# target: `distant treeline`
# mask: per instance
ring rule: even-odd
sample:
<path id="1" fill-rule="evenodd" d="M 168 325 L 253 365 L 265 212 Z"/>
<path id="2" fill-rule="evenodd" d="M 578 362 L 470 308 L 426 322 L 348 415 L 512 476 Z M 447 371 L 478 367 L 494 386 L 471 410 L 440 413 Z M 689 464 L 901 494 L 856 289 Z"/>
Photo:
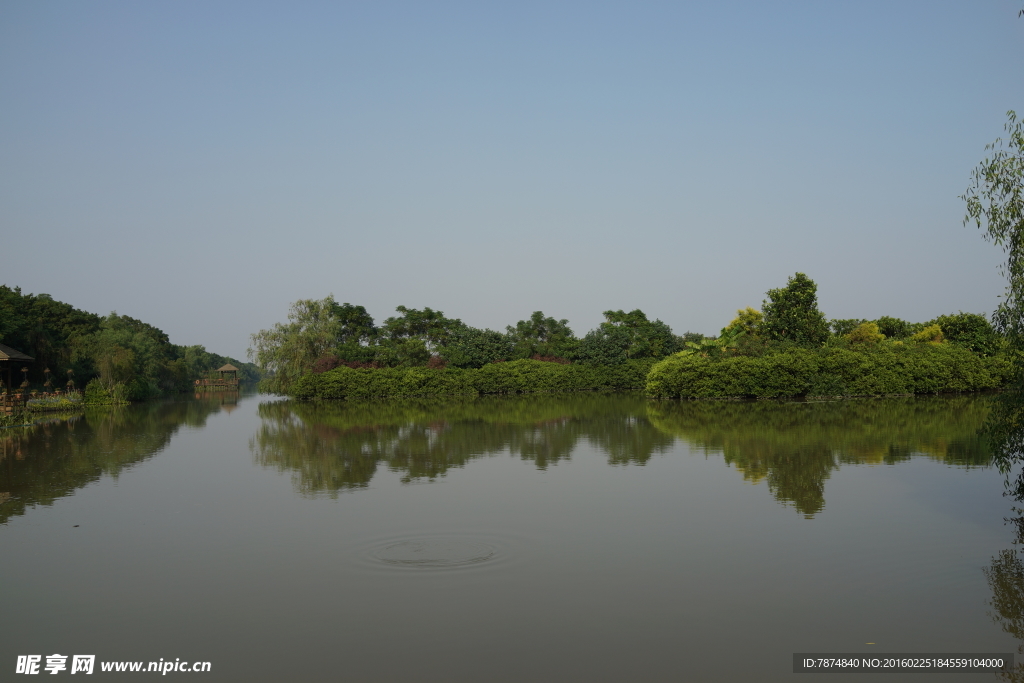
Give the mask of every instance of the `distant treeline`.
<path id="1" fill-rule="evenodd" d="M 272 392 L 288 393 L 297 380 L 308 373 L 320 373 L 344 366 L 352 369 L 415 368 L 442 369 L 478 369 L 499 362 L 532 359 L 560 364 L 621 365 L 633 360 L 657 360 L 683 349 L 687 340 L 700 340 L 702 335 L 690 334 L 678 336 L 661 320 L 650 320 L 643 311 L 605 311 L 605 323 L 578 339 L 565 319 L 557 320 L 540 311 L 501 332 L 475 328 L 430 307 L 419 310 L 398 306 L 398 316 L 388 318 L 379 327 L 363 306 L 337 303 L 331 295 L 323 300 L 301 300 L 292 304 L 288 322 L 253 335 L 249 354 L 266 373 L 260 387 Z"/>
<path id="2" fill-rule="evenodd" d="M 109 391 L 120 385 L 120 394 L 133 401 L 191 389 L 195 379 L 206 376 L 211 371 L 229 362 L 240 369 L 240 380 L 257 382 L 260 372 L 255 365 L 209 352 L 201 345 L 185 346 L 171 344 L 167 335 L 156 327 L 130 317 L 112 313 L 104 317 L 77 309 L 46 294 L 22 294 L 21 289 L 0 285 L 0 343 L 32 356 L 36 362 L 26 364 L 29 369 L 27 378 L 32 388 L 41 389 L 48 378 L 53 389 L 64 389 L 69 377 L 80 390 L 94 379 Z M 16 372 L 13 381 L 16 387 L 22 380 L 22 372 Z"/>
<path id="3" fill-rule="evenodd" d="M 558 320 L 539 311 L 500 332 L 472 327 L 437 310 L 397 307 L 398 314 L 377 325 L 363 306 L 337 303 L 332 297 L 294 302 L 287 322 L 253 335 L 249 354 L 266 373 L 260 387 L 268 391 L 304 398 L 338 398 L 454 394 L 516 393 L 646 388 L 651 395 L 662 397 L 792 397 L 814 395 L 894 394 L 984 390 L 1002 385 L 1009 372 L 1004 340 L 983 315 L 958 312 L 916 324 L 886 315 L 875 320 L 827 319 L 818 308 L 815 282 L 799 272 L 783 288 L 770 290 L 760 310 L 747 307 L 715 337 L 689 332 L 677 336 L 668 325 L 639 311 L 605 310 L 602 324 L 578 338 L 564 319 Z M 638 387 L 634 377 L 640 366 L 654 369 Z"/>

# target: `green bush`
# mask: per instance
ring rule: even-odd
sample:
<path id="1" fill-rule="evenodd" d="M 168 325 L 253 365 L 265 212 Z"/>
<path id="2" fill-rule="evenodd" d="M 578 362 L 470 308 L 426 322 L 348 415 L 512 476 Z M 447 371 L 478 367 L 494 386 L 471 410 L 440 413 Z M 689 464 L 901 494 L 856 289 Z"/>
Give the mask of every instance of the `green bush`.
<path id="1" fill-rule="evenodd" d="M 305 375 L 294 384 L 290 395 L 298 399 L 352 399 L 438 395 L 513 394 L 521 393 L 631 390 L 642 391 L 653 361 L 634 360 L 613 366 L 598 366 L 579 364 L 565 364 L 532 360 L 519 360 L 509 362 L 489 364 L 477 369 L 385 368 L 376 369 L 340 367 L 323 373 Z"/>
<path id="2" fill-rule="evenodd" d="M 96 405 L 120 405 L 129 403 L 129 390 L 123 383 L 116 383 L 108 390 L 101 381 L 97 379 L 93 379 L 87 384 L 84 396 L 83 404 Z"/>
<path id="3" fill-rule="evenodd" d="M 913 394 L 988 390 L 1000 387 L 1009 373 L 1009 362 L 1003 357 L 981 357 L 959 346 L 926 344 L 916 345 L 885 344 L 873 349 L 832 348 L 808 349 L 794 348 L 758 357 L 707 358 L 696 355 L 676 355 L 654 365 L 648 375 L 646 390 L 649 396 L 659 398 L 789 398 L 796 397 Z"/>
<path id="4" fill-rule="evenodd" d="M 83 406 L 83 402 L 80 396 L 76 394 L 68 395 L 52 396 L 30 399 L 26 402 L 26 410 L 33 412 L 42 412 L 46 411 L 55 412 L 63 412 L 77 410 Z"/>
<path id="5" fill-rule="evenodd" d="M 984 355 L 995 355 L 1002 346 L 1002 341 L 999 335 L 985 316 L 977 314 L 958 312 L 960 313 L 939 316 L 930 322 L 939 325 L 946 341 L 962 345 L 974 352 Z"/>

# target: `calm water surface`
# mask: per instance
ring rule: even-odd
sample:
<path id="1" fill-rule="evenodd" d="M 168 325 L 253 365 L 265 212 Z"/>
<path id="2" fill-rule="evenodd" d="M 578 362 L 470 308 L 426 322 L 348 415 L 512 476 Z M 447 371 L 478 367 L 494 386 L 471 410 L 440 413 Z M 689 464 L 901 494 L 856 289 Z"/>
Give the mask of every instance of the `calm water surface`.
<path id="1" fill-rule="evenodd" d="M 782 681 L 809 679 L 791 673 L 793 652 L 1017 652 L 1024 637 L 1024 575 L 1001 479 L 975 433 L 988 411 L 985 397 L 927 398 L 811 403 L 669 403 L 616 394 L 364 404 L 296 404 L 263 396 L 222 396 L 88 412 L 77 419 L 0 432 L 0 680 L 13 679 L 17 654 L 95 654 L 98 661 L 210 660 L 210 674 L 169 673 L 169 677 L 214 681 Z M 152 678 L 154 674 L 97 673 L 96 679 Z M 995 680 L 991 674 L 949 674 L 943 680 Z M 871 681 L 924 680 L 919 676 L 875 675 Z M 828 674 L 828 680 L 864 680 L 858 675 Z"/>

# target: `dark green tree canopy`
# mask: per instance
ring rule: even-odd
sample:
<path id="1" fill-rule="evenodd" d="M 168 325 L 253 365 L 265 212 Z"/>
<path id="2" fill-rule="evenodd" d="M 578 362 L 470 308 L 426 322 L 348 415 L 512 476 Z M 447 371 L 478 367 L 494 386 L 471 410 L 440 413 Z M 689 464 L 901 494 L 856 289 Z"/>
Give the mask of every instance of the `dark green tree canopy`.
<path id="1" fill-rule="evenodd" d="M 818 308 L 815 283 L 803 273 L 798 272 L 790 278 L 785 288 L 768 290 L 767 294 L 768 300 L 763 302 L 762 310 L 764 315 L 763 332 L 769 340 L 787 341 L 802 345 L 815 346 L 823 343 L 828 339 L 829 328 L 824 315 Z"/>
<path id="2" fill-rule="evenodd" d="M 545 317 L 542 311 L 535 311 L 528 320 L 519 320 L 515 327 L 507 326 L 507 332 L 512 341 L 515 358 L 528 358 L 534 355 L 547 356 L 570 357 L 574 354 L 578 341 L 569 327 L 567 319 L 557 320 L 551 317 Z"/>
<path id="3" fill-rule="evenodd" d="M 621 310 L 604 312 L 605 320 L 599 327 L 606 335 L 614 332 L 625 335 L 628 342 L 625 349 L 626 358 L 662 358 L 679 350 L 681 345 L 669 326 L 660 320 L 651 321 L 642 310 L 636 309 L 628 313 Z"/>
<path id="4" fill-rule="evenodd" d="M 899 339 L 903 339 L 909 337 L 912 333 L 912 328 L 911 324 L 904 320 L 898 318 L 887 316 L 883 316 L 874 321 L 879 327 L 879 332 L 888 338 Z"/>
<path id="5" fill-rule="evenodd" d="M 373 319 L 362 305 L 358 306 L 348 303 L 338 304 L 331 300 L 331 311 L 340 323 L 340 329 L 338 334 L 339 344 L 364 344 L 372 342 L 379 333 Z"/>
<path id="6" fill-rule="evenodd" d="M 508 360 L 512 358 L 513 351 L 512 342 L 508 335 L 488 329 L 480 329 L 467 326 L 455 332 L 447 344 L 439 350 L 442 358 L 450 365 L 461 368 L 478 368 L 492 362 Z"/>
<path id="7" fill-rule="evenodd" d="M 446 318 L 443 312 L 439 310 L 435 311 L 428 307 L 421 310 L 398 306 L 395 310 L 402 315 L 386 319 L 382 328 L 383 336 L 393 340 L 416 338 L 423 340 L 430 348 L 441 346 L 449 342 L 455 332 L 465 327 L 461 320 Z"/>
<path id="8" fill-rule="evenodd" d="M 1002 345 L 1002 340 L 985 315 L 959 312 L 958 313 L 939 316 L 927 324 L 938 324 L 941 329 L 946 340 L 966 347 L 976 353 L 988 356 L 993 355 L 999 351 Z"/>

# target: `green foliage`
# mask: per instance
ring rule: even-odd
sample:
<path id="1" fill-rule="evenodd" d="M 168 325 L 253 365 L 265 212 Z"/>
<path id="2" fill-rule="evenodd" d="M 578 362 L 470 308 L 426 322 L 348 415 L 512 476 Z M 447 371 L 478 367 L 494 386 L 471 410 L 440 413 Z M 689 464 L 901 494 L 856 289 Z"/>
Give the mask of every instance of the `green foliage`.
<path id="1" fill-rule="evenodd" d="M 1013 348 L 1024 349 L 1024 121 L 1018 121 L 1015 111 L 1008 111 L 1005 129 L 1009 140 L 998 139 L 985 147 L 992 152 L 991 157 L 985 159 L 974 169 L 970 186 L 962 197 L 967 205 L 964 225 L 971 223 L 985 230 L 985 238 L 1002 247 L 1008 258 L 1002 269 L 1008 281 L 1005 295 L 994 316 L 995 327 L 1008 337 Z"/>
<path id="2" fill-rule="evenodd" d="M 757 337 L 761 336 L 764 319 L 763 313 L 759 310 L 747 306 L 745 309 L 739 309 L 735 318 L 722 331 L 723 335 L 737 336 L 740 334 L 747 338 Z"/>
<path id="3" fill-rule="evenodd" d="M 432 354 L 426 340 L 420 337 L 411 337 L 382 338 L 374 349 L 375 353 L 373 359 L 383 367 L 408 367 L 425 366 L 430 359 Z"/>
<path id="4" fill-rule="evenodd" d="M 35 363 L 30 365 L 29 382 L 40 383 L 44 381 L 43 369 L 48 368 L 61 373 L 72 368 L 77 376 L 88 376 L 94 373 L 92 361 L 81 347 L 81 341 L 100 329 L 101 316 L 76 309 L 68 304 L 57 301 L 47 294 L 22 294 L 21 289 L 0 285 L 0 343 L 13 347 L 35 358 Z"/>
<path id="5" fill-rule="evenodd" d="M 642 390 L 647 372 L 653 363 L 649 360 L 631 360 L 620 364 L 604 366 L 581 364 L 563 364 L 529 360 L 520 360 L 511 362 L 490 364 L 472 372 L 470 380 L 474 389 L 481 394 L 513 394 L 517 393 Z"/>
<path id="6" fill-rule="evenodd" d="M 828 322 L 833 335 L 841 337 L 844 337 L 852 332 L 853 330 L 866 321 L 862 319 L 834 319 Z"/>
<path id="7" fill-rule="evenodd" d="M 637 309 L 627 313 L 622 310 L 604 312 L 605 320 L 597 329 L 591 331 L 580 340 L 576 356 L 579 361 L 594 365 L 617 365 L 632 359 L 659 359 L 677 351 L 683 346 L 681 338 L 675 336 L 668 325 L 659 320 L 650 321 L 642 310 Z"/>
<path id="8" fill-rule="evenodd" d="M 46 380 L 45 369 L 51 369 L 52 389 L 66 389 L 67 370 L 79 387 L 96 377 L 109 388 L 119 383 L 124 384 L 129 398 L 137 400 L 164 393 L 191 389 L 194 379 L 202 376 L 209 370 L 230 362 L 240 368 L 242 379 L 253 379 L 257 371 L 254 366 L 206 352 L 201 346 L 185 347 L 173 345 L 163 331 L 139 320 L 114 312 L 104 317 L 78 310 L 46 294 L 24 295 L 20 289 L 0 286 L 0 342 L 22 351 L 37 359 L 29 366 L 28 381 L 38 386 Z"/>
<path id="9" fill-rule="evenodd" d="M 292 386 L 290 395 L 299 399 L 353 399 L 438 395 L 460 395 L 623 390 L 641 390 L 652 361 L 631 361 L 615 366 L 570 365 L 524 359 L 510 362 L 489 364 L 477 369 L 461 369 L 457 368 L 435 369 L 415 367 L 370 369 L 356 369 L 341 367 L 323 373 L 305 375 Z"/>
<path id="10" fill-rule="evenodd" d="M 804 274 L 799 272 L 790 278 L 785 288 L 768 290 L 767 295 L 768 299 L 763 304 L 762 309 L 764 317 L 762 327 L 764 335 L 770 340 L 787 341 L 802 345 L 813 346 L 821 345 L 828 337 L 828 325 L 824 316 L 817 306 L 816 284 Z"/>
<path id="11" fill-rule="evenodd" d="M 26 409 L 31 412 L 69 412 L 78 410 L 83 407 L 83 397 L 79 394 L 75 393 L 73 394 L 64 394 L 60 396 L 51 396 L 29 399 L 26 403 Z"/>
<path id="12" fill-rule="evenodd" d="M 16 427 L 29 427 L 36 418 L 28 409 L 15 409 L 10 413 L 0 412 L 0 429 Z M 4 440 L 0 437 L 0 441 Z"/>
<path id="13" fill-rule="evenodd" d="M 995 355 L 1002 347 L 1002 339 L 985 316 L 977 314 L 958 312 L 959 313 L 939 316 L 930 323 L 939 325 L 946 341 L 964 346 L 974 352 L 984 355 Z"/>
<path id="14" fill-rule="evenodd" d="M 848 333 L 846 336 L 852 346 L 875 346 L 885 339 L 885 335 L 880 333 L 878 324 L 873 322 L 864 322 L 859 325 Z"/>
<path id="15" fill-rule="evenodd" d="M 940 326 L 936 324 L 929 324 L 919 331 L 911 335 L 909 339 L 911 342 L 921 344 L 925 343 L 932 344 L 941 344 L 944 340 L 943 332 Z"/>
<path id="16" fill-rule="evenodd" d="M 535 311 L 528 320 L 518 321 L 515 327 L 507 326 L 507 332 L 513 347 L 512 358 L 519 359 L 531 358 L 536 355 L 566 358 L 575 358 L 579 342 L 569 327 L 567 319 L 557 320 L 551 317 L 545 317 L 542 311 Z"/>
<path id="17" fill-rule="evenodd" d="M 911 328 L 911 324 L 901 319 L 888 316 L 882 316 L 875 321 L 878 327 L 878 331 L 886 337 L 892 339 L 904 339 L 910 336 L 914 332 Z"/>
<path id="18" fill-rule="evenodd" d="M 717 358 L 678 354 L 653 365 L 647 380 L 647 394 L 656 398 L 791 398 L 809 396 L 855 396 L 977 391 L 997 388 L 1005 382 L 1010 367 L 1004 357 L 981 357 L 964 348 L 952 345 L 886 345 L 871 349 L 818 348 L 810 349 L 797 347 L 756 357 L 741 356 Z"/>
<path id="19" fill-rule="evenodd" d="M 1024 237 L 1024 121 L 1019 121 L 1012 110 L 1007 113 L 1008 120 L 1004 127 L 1008 140 L 999 139 L 985 148 L 992 153 L 973 170 L 970 186 L 962 197 L 966 203 L 965 225 L 972 223 L 984 230 L 984 237 L 1003 249 L 1007 257 L 1001 269 L 1007 280 L 1006 292 L 992 319 L 996 330 L 1004 336 L 1013 364 L 1011 384 L 1014 391 L 1006 392 L 994 409 L 985 429 L 992 440 L 1000 469 L 1006 475 L 1009 492 L 1019 500 L 1024 499 L 1024 472 L 1019 472 L 1011 483 L 1010 471 L 1024 459 L 1024 354 Z"/>
<path id="20" fill-rule="evenodd" d="M 331 298 L 330 311 L 339 323 L 337 339 L 339 345 L 361 345 L 371 343 L 377 336 L 379 332 L 378 328 L 374 325 L 374 321 L 363 306 L 358 306 L 348 303 L 338 304 Z"/>
<path id="21" fill-rule="evenodd" d="M 488 329 L 479 329 L 466 326 L 452 334 L 447 344 L 439 348 L 440 356 L 454 368 L 478 368 L 493 362 L 507 360 L 513 357 L 513 343 L 508 335 Z"/>
<path id="22" fill-rule="evenodd" d="M 421 310 L 398 306 L 395 310 L 402 315 L 386 319 L 380 331 L 383 338 L 393 340 L 420 339 L 428 349 L 432 351 L 449 343 L 457 332 L 465 327 L 461 320 L 445 318 L 443 311 L 435 311 L 428 307 Z"/>
<path id="23" fill-rule="evenodd" d="M 110 386 L 98 379 L 94 379 L 87 384 L 83 400 L 84 404 L 89 405 L 123 405 L 129 403 L 129 390 L 123 383 L 118 382 Z"/>
<path id="24" fill-rule="evenodd" d="M 580 342 L 577 353 L 577 357 L 581 363 L 593 365 L 617 365 L 625 363 L 629 358 L 629 352 L 632 342 L 632 338 L 628 330 L 616 327 L 606 327 L 602 326 L 587 333 Z"/>
<path id="25" fill-rule="evenodd" d="M 300 377 L 311 369 L 315 361 L 336 346 L 344 330 L 342 322 L 335 315 L 337 305 L 332 295 L 322 300 L 299 300 L 291 305 L 288 315 L 289 322 L 285 324 L 278 323 L 271 329 L 252 334 L 249 355 L 265 374 L 260 383 L 261 390 L 283 393 Z"/>

